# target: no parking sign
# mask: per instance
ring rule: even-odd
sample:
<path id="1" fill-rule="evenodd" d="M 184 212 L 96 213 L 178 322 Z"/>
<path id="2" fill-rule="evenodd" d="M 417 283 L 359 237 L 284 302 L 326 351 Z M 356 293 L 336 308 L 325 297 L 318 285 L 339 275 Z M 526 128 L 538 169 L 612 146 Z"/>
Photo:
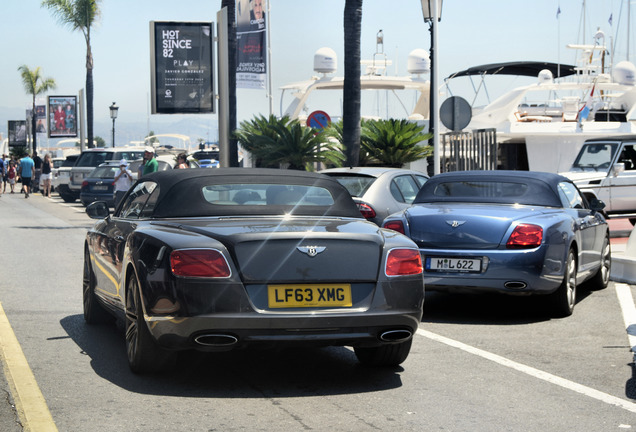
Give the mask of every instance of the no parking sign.
<path id="1" fill-rule="evenodd" d="M 311 127 L 318 130 L 321 130 L 328 127 L 331 122 L 330 116 L 326 112 L 322 111 L 313 111 L 308 117 L 306 122 L 307 126 Z"/>

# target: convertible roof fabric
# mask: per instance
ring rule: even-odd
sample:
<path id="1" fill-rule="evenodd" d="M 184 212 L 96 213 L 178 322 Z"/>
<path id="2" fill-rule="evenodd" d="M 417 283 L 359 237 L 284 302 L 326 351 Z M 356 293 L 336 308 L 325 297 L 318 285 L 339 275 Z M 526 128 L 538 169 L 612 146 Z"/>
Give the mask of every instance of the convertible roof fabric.
<path id="1" fill-rule="evenodd" d="M 288 214 L 306 216 L 333 216 L 362 218 L 360 213 L 347 190 L 334 179 L 322 174 L 293 170 L 254 168 L 220 168 L 216 169 L 200 168 L 198 169 L 180 169 L 157 172 L 143 177 L 137 182 L 152 181 L 158 183 L 159 193 L 152 217 L 157 218 L 201 217 L 214 216 L 244 216 L 267 215 L 278 216 Z M 329 206 L 249 205 L 215 205 L 209 202 L 203 197 L 202 190 L 207 186 L 215 186 L 224 184 L 260 184 L 314 186 L 329 190 L 334 200 L 334 204 Z"/>

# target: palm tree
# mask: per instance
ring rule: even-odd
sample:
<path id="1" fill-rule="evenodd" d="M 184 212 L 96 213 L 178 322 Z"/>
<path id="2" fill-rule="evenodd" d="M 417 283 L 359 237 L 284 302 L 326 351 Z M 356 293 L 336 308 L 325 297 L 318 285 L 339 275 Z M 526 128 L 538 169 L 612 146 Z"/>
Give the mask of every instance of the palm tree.
<path id="1" fill-rule="evenodd" d="M 428 140 L 432 134 L 423 134 L 424 127 L 405 120 L 388 119 L 390 120 L 371 120 L 362 122 L 362 148 L 376 164 L 384 166 L 401 167 L 406 163 L 415 161 L 431 155 L 433 150 L 430 145 L 422 146 L 418 143 Z"/>
<path id="2" fill-rule="evenodd" d="M 309 127 L 305 127 L 297 120 L 290 120 L 287 116 L 279 119 L 272 115 L 268 118 L 260 116 L 250 121 L 243 121 L 235 133 L 242 146 L 254 156 L 259 166 L 270 167 L 277 167 L 284 166 L 290 169 L 306 170 L 313 171 L 313 164 L 317 162 L 340 166 L 345 159 L 339 143 L 330 141 L 328 136 Z"/>
<path id="3" fill-rule="evenodd" d="M 41 69 L 39 66 L 32 71 L 27 65 L 22 65 L 17 69 L 20 73 L 24 88 L 27 93 L 32 95 L 32 124 L 31 128 L 32 134 L 32 142 L 33 152 L 37 151 L 36 136 L 36 96 L 47 92 L 48 90 L 56 88 L 56 84 L 53 78 L 43 78 L 41 75 Z"/>
<path id="4" fill-rule="evenodd" d="M 86 107 L 87 129 L 87 143 L 89 148 L 93 148 L 93 97 L 94 93 L 93 82 L 93 60 L 91 46 L 91 27 L 100 15 L 100 10 L 99 5 L 102 0 L 43 0 L 41 6 L 49 9 L 62 25 L 67 26 L 73 31 L 80 30 L 84 36 L 86 43 Z"/>
<path id="5" fill-rule="evenodd" d="M 346 165 L 350 167 L 358 166 L 359 162 L 360 144 L 360 77 L 361 73 L 360 64 L 360 47 L 362 12 L 362 0 L 346 0 L 344 10 L 344 49 L 345 53 L 344 70 L 343 105 L 343 142 L 346 154 Z"/>

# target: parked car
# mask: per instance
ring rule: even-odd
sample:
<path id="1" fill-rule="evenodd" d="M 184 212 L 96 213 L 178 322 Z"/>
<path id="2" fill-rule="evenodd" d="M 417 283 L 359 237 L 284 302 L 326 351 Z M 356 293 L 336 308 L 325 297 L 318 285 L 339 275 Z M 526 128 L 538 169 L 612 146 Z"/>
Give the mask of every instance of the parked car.
<path id="1" fill-rule="evenodd" d="M 84 206 L 96 201 L 105 201 L 109 207 L 115 207 L 114 196 L 114 185 L 115 177 L 120 169 L 119 162 L 107 162 L 94 169 L 91 173 L 86 176 L 82 184 L 80 191 L 80 200 Z"/>
<path id="2" fill-rule="evenodd" d="M 380 226 L 387 216 L 410 206 L 422 185 L 427 181 L 428 176 L 420 172 L 406 169 L 371 167 L 358 167 L 356 168 L 341 168 L 327 169 L 320 172 L 338 180 L 348 190 L 364 217 Z"/>
<path id="3" fill-rule="evenodd" d="M 611 217 L 628 217 L 632 224 L 636 223 L 636 164 L 636 136 L 631 135 L 622 137 L 602 138 L 587 140 L 579 152 L 570 171 L 561 174 L 571 179 L 588 199 L 596 198 L 604 201 L 606 205 L 605 212 Z"/>
<path id="4" fill-rule="evenodd" d="M 84 150 L 81 154 L 71 170 L 71 176 L 69 185 L 69 189 L 64 200 L 68 202 L 72 202 L 79 198 L 80 191 L 84 180 L 88 174 L 101 164 L 110 161 L 120 161 L 122 158 L 128 161 L 132 161 L 143 157 L 144 153 L 144 147 L 117 147 L 113 148 L 93 148 Z"/>
<path id="5" fill-rule="evenodd" d="M 71 202 L 75 201 L 75 197 L 70 191 L 70 179 L 71 169 L 79 157 L 78 153 L 73 155 L 68 155 L 60 167 L 54 172 L 52 180 L 52 189 L 56 191 L 65 202 Z"/>
<path id="6" fill-rule="evenodd" d="M 158 167 L 157 171 L 164 171 L 172 169 L 176 166 L 176 155 L 161 155 L 155 157 L 158 163 Z M 143 162 L 143 159 L 137 159 L 129 164 L 128 168 L 132 173 L 134 179 L 137 180 L 139 173 L 140 168 Z M 187 159 L 189 168 L 199 168 L 200 166 L 197 160 L 191 157 Z"/>
<path id="7" fill-rule="evenodd" d="M 83 301 L 85 321 L 90 324 L 108 321 L 111 314 L 124 322 L 128 362 L 136 374 L 173 364 L 176 350 L 221 351 L 250 346 L 352 345 L 360 362 L 372 365 L 398 365 L 406 359 L 422 313 L 424 290 L 420 255 L 415 244 L 405 236 L 379 228 L 363 219 L 346 190 L 336 181 L 320 174 L 278 169 L 222 168 L 213 170 L 201 169 L 159 171 L 136 181 L 112 216 L 104 202 L 97 202 L 86 207 L 89 217 L 100 219 L 87 234 L 84 249 Z"/>
<path id="8" fill-rule="evenodd" d="M 420 189 L 412 207 L 385 219 L 383 226 L 406 234 L 418 245 L 425 265 L 424 279 L 428 290 L 492 292 L 511 294 L 546 294 L 556 316 L 566 316 L 572 313 L 576 300 L 577 285 L 588 280 L 594 288 L 601 289 L 608 286 L 611 262 L 608 224 L 602 214 L 603 203 L 597 200 L 588 202 L 571 180 L 557 174 L 521 171 L 468 171 L 444 173 L 433 177 Z"/>

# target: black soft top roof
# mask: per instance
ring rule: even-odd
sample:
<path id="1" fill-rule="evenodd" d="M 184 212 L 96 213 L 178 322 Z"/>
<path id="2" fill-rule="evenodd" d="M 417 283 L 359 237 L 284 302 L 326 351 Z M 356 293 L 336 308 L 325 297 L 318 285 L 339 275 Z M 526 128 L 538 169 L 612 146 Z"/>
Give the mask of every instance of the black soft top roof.
<path id="1" fill-rule="evenodd" d="M 413 204 L 436 202 L 465 202 L 515 204 L 555 207 L 563 207 L 559 196 L 558 183 L 563 182 L 573 183 L 568 178 L 554 173 L 527 171 L 510 171 L 501 170 L 497 171 L 462 171 L 443 173 L 434 176 L 422 186 L 415 199 Z M 499 196 L 495 195 L 485 196 L 472 195 L 454 196 L 441 196 L 435 193 L 438 186 L 451 182 L 486 182 L 519 183 L 527 185 L 524 193 L 520 195 L 508 196 Z"/>
<path id="2" fill-rule="evenodd" d="M 137 182 L 150 181 L 156 182 L 159 187 L 159 194 L 153 216 L 159 218 L 212 216 L 271 215 L 280 215 L 287 214 L 313 216 L 335 216 L 361 218 L 360 213 L 347 190 L 334 179 L 321 174 L 294 170 L 251 168 L 220 168 L 214 169 L 196 168 L 163 171 L 150 174 L 140 178 Z M 329 206 L 300 206 L 295 207 L 283 205 L 213 205 L 203 197 L 202 190 L 205 186 L 222 184 L 262 184 L 313 186 L 325 188 L 333 195 L 334 204 Z"/>
<path id="3" fill-rule="evenodd" d="M 508 62 L 487 64 L 476 66 L 450 74 L 446 79 L 452 79 L 457 77 L 479 75 L 512 75 L 537 77 L 540 71 L 544 69 L 550 70 L 554 77 L 562 77 L 576 74 L 576 68 L 572 65 L 562 64 L 547 62 L 525 61 L 520 61 L 516 62 Z"/>

